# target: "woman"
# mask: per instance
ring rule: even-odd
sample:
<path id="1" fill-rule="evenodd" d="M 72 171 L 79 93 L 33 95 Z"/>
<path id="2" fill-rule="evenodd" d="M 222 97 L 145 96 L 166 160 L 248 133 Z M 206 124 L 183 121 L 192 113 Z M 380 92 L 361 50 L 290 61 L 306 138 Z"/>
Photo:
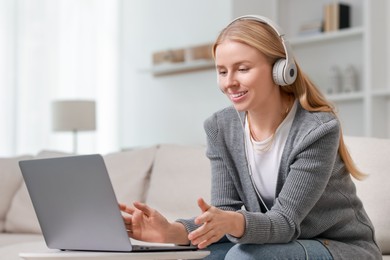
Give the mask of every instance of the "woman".
<path id="1" fill-rule="evenodd" d="M 374 239 L 374 229 L 357 195 L 351 176 L 360 179 L 365 176 L 356 169 L 344 144 L 340 125 L 333 108 L 293 60 L 290 48 L 279 27 L 265 17 L 255 16 L 245 16 L 234 20 L 220 34 L 213 47 L 220 88 L 234 105 L 218 112 L 205 121 L 208 144 L 207 155 L 211 162 L 212 176 L 212 187 L 211 206 L 200 198 L 198 204 L 203 214 L 193 219 L 187 220 L 181 219 L 171 224 L 155 210 L 142 203 L 134 203 L 134 207 L 121 206 L 122 210 L 131 215 L 124 217 L 130 237 L 153 242 L 165 242 L 181 244 L 191 243 L 201 248 L 207 248 L 212 252 L 208 259 L 381 259 L 381 253 Z"/>

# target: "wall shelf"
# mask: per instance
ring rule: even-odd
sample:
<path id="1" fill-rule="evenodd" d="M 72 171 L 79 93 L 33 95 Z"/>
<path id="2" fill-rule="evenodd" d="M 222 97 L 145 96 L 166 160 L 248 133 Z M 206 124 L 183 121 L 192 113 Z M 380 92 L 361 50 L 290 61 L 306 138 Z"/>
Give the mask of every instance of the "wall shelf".
<path id="1" fill-rule="evenodd" d="M 355 27 L 353 28 L 343 29 L 338 31 L 322 33 L 315 34 L 311 35 L 303 36 L 296 37 L 290 40 L 290 44 L 295 47 L 297 47 L 309 44 L 322 43 L 328 41 L 338 40 L 345 39 L 352 37 L 363 36 L 364 31 L 362 27 Z"/>
<path id="2" fill-rule="evenodd" d="M 334 102 L 340 113 L 340 119 L 344 127 L 344 133 L 351 135 L 361 136 L 390 137 L 390 127 L 388 114 L 390 113 L 390 94 L 388 70 L 389 64 L 385 55 L 389 52 L 389 34 L 377 29 L 383 27 L 383 22 L 387 15 L 390 5 L 387 0 L 351 0 L 347 2 L 351 7 L 351 13 L 350 28 L 327 32 L 316 32 L 298 35 L 303 24 L 313 23 L 320 20 L 324 21 L 324 7 L 331 1 L 323 0 L 318 1 L 302 0 L 298 1 L 282 0 L 275 1 L 270 13 L 289 36 L 294 53 L 301 67 L 325 94 L 328 89 L 327 86 L 333 87 L 335 81 L 331 70 L 336 67 L 342 72 L 341 87 L 344 88 L 346 68 L 352 66 L 357 70 L 356 87 L 360 91 L 352 92 L 344 92 L 325 95 L 330 101 Z M 261 0 L 264 5 L 270 1 Z"/>
<path id="3" fill-rule="evenodd" d="M 181 73 L 193 72 L 195 71 L 211 69 L 215 67 L 214 60 L 198 59 L 200 60 L 196 60 L 185 62 L 181 62 L 163 63 L 153 66 L 150 70 L 154 76 L 163 76 Z M 338 40 L 363 35 L 363 27 L 356 27 L 354 28 L 344 29 L 339 31 L 323 33 L 316 34 L 314 35 L 302 36 L 291 39 L 290 42 L 293 47 L 297 47 L 302 46 L 309 44 L 319 43 L 323 43 L 327 41 Z"/>
<path id="4" fill-rule="evenodd" d="M 375 97 L 383 97 L 390 98 L 390 89 L 379 89 L 377 90 L 373 90 L 372 95 Z"/>
<path id="5" fill-rule="evenodd" d="M 327 95 L 326 97 L 331 101 L 333 102 L 337 102 L 356 101 L 360 101 L 364 99 L 364 94 L 361 92 L 352 92 L 348 93 L 344 93 Z"/>

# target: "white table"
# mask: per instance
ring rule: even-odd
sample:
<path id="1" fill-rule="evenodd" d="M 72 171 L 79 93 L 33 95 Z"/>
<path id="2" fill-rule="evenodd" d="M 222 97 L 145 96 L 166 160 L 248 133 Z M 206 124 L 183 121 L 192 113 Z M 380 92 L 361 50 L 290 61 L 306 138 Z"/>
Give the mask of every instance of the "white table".
<path id="1" fill-rule="evenodd" d="M 208 255 L 210 251 L 191 251 L 169 252 L 152 252 L 148 253 L 144 252 L 130 253 L 123 253 L 101 252 L 89 252 L 67 251 L 49 250 L 44 251 L 27 253 L 20 253 L 19 255 L 22 259 L 29 260 L 50 260 L 48 259 L 57 260 L 84 259 L 112 260 L 162 260 L 185 259 L 202 259 Z"/>

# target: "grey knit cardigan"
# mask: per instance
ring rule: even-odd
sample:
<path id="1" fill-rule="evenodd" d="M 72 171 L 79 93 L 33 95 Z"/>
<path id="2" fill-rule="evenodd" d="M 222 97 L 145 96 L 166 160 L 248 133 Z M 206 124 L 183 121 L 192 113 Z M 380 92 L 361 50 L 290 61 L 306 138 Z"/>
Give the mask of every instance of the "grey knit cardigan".
<path id="1" fill-rule="evenodd" d="M 233 242 L 246 244 L 285 243 L 298 239 L 315 239 L 326 245 L 334 259 L 382 259 L 381 252 L 375 241 L 373 226 L 363 207 L 362 203 L 356 194 L 355 186 L 338 153 L 340 130 L 339 122 L 333 114 L 324 112 L 309 112 L 303 109 L 298 102 L 298 108 L 282 155 L 276 190 L 276 199 L 271 209 L 266 212 L 255 190 L 250 175 L 245 150 L 244 133 L 240 122 L 244 122 L 245 113 L 237 113 L 233 107 L 229 107 L 217 112 L 205 121 L 205 129 L 207 136 L 208 145 L 206 154 L 211 163 L 212 181 L 211 204 L 223 210 L 238 211 L 245 215 L 246 224 L 244 236 L 238 238 L 228 235 L 228 239 Z M 192 220 L 177 220 L 184 224 L 189 232 L 197 228 Z"/>

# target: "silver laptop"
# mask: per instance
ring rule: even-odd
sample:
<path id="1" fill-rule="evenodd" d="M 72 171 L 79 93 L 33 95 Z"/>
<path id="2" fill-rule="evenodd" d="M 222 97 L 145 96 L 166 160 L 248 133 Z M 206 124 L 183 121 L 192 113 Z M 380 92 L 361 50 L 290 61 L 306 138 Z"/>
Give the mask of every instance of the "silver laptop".
<path id="1" fill-rule="evenodd" d="M 111 182 L 103 159 L 101 155 L 96 154 L 92 155 L 85 155 L 20 161 L 19 164 L 31 199 L 47 246 L 52 249 L 69 250 L 106 251 L 132 252 L 137 251 L 196 250 L 195 246 L 140 246 L 132 245 L 127 233 L 125 226 Z"/>

